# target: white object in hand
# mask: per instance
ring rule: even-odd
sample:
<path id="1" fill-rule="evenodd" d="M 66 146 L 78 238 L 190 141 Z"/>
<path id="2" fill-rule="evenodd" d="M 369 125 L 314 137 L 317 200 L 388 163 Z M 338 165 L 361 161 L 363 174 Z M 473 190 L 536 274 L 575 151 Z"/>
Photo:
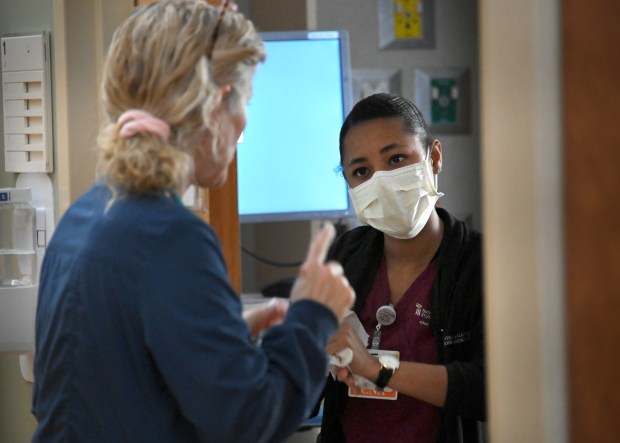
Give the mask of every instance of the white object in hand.
<path id="1" fill-rule="evenodd" d="M 334 367 L 345 367 L 349 365 L 353 358 L 353 351 L 349 348 L 345 348 L 330 357 L 330 372 L 333 378 L 336 379 Z M 344 317 L 344 321 L 349 322 L 353 327 L 362 342 L 367 346 L 369 337 L 355 312 L 351 311 Z M 376 385 L 371 381 L 363 377 L 353 374 L 355 385 L 363 389 L 377 389 Z"/>
<path id="2" fill-rule="evenodd" d="M 345 348 L 330 357 L 329 364 L 335 366 L 340 367 L 344 367 L 348 366 L 351 362 L 353 358 L 353 351 L 349 348 Z"/>
<path id="3" fill-rule="evenodd" d="M 335 380 L 336 378 L 334 367 L 347 367 L 351 362 L 353 358 L 353 351 L 349 348 L 345 348 L 330 357 L 330 373 Z M 363 377 L 353 374 L 353 378 L 355 382 L 355 385 L 363 389 L 377 389 L 375 384 L 371 381 Z"/>

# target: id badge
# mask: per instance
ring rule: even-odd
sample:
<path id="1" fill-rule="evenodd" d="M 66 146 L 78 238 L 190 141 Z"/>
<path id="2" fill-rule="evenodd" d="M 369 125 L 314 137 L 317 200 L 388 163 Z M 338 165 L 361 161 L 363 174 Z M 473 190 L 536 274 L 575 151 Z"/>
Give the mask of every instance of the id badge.
<path id="1" fill-rule="evenodd" d="M 396 400 L 399 392 L 388 387 L 387 387 L 382 390 L 371 389 L 355 386 L 353 387 L 349 387 L 348 392 L 348 396 L 351 397 L 364 398 L 378 400 Z M 380 350 L 369 349 L 370 354 L 376 357 L 383 355 L 392 355 L 399 359 L 400 351 Z"/>

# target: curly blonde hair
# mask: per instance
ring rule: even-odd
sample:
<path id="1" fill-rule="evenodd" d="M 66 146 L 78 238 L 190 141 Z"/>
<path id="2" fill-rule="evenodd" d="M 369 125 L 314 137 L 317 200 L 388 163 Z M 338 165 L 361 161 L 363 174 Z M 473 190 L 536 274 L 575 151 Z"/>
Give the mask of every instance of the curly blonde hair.
<path id="1" fill-rule="evenodd" d="M 139 9 L 116 30 L 106 58 L 102 82 L 102 98 L 106 120 L 98 138 L 99 153 L 98 170 L 115 193 L 149 195 L 165 192 L 174 193 L 186 188 L 194 171 L 192 152 L 201 145 L 209 133 L 215 146 L 219 130 L 209 120 L 217 103 L 220 86 L 230 85 L 231 89 L 225 100 L 229 110 L 233 114 L 242 113 L 251 93 L 251 81 L 256 65 L 265 59 L 264 47 L 252 23 L 238 13 L 226 12 L 222 17 L 217 38 L 209 59 L 207 53 L 220 12 L 202 0 L 162 0 Z M 167 142 L 146 131 L 124 139 L 119 136 L 118 117 L 128 109 L 141 109 L 170 124 L 171 134 Z"/>

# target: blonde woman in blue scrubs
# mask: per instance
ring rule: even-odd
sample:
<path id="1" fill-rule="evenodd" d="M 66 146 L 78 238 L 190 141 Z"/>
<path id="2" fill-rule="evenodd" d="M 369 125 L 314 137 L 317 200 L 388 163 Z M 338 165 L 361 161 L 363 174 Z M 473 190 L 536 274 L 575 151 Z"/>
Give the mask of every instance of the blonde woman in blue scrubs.
<path id="1" fill-rule="evenodd" d="M 325 344 L 353 302 L 354 294 L 338 264 L 323 262 L 334 230 L 327 226 L 311 246 L 291 296 L 291 306 L 276 304 L 243 319 L 241 301 L 229 282 L 218 239 L 210 227 L 180 203 L 179 197 L 190 184 L 210 188 L 224 184 L 245 119 L 255 66 L 264 59 L 264 48 L 253 26 L 226 1 L 216 8 L 201 0 L 163 0 L 138 10 L 116 31 L 103 69 L 103 104 L 106 121 L 99 135 L 99 170 L 102 178 L 69 208 L 56 229 L 43 263 L 36 323 L 36 351 L 33 411 L 38 423 L 33 442 L 246 442 L 283 441 L 308 416 L 322 389 L 327 363 Z M 260 347 L 251 338 L 261 330 L 265 330 Z"/>

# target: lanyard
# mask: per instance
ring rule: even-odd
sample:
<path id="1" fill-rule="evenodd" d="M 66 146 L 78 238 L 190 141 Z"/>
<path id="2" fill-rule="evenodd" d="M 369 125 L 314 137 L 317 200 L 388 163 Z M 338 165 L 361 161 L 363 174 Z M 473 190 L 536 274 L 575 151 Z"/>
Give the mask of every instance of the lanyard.
<path id="1" fill-rule="evenodd" d="M 392 304 L 382 306 L 377 309 L 376 316 L 378 323 L 375 330 L 373 334 L 371 349 L 378 350 L 379 348 L 381 337 L 381 326 L 388 326 L 393 324 L 396 319 L 396 312 Z"/>

